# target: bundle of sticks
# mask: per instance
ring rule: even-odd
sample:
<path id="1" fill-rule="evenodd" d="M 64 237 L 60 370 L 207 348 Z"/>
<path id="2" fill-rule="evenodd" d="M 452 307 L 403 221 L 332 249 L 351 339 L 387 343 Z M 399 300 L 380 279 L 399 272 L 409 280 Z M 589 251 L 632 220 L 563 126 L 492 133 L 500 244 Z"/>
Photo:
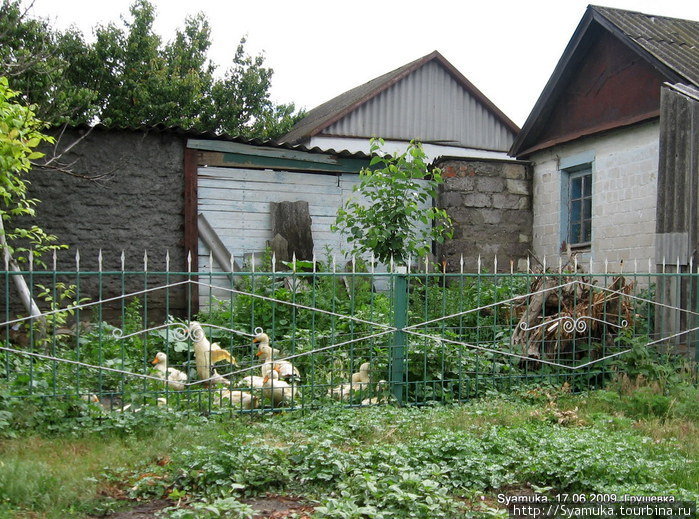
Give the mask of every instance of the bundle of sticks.
<path id="1" fill-rule="evenodd" d="M 590 350 L 590 345 L 612 345 L 621 329 L 632 326 L 633 308 L 629 296 L 634 285 L 620 275 L 614 277 L 611 284 L 604 289 L 593 286 L 588 277 L 558 275 L 547 275 L 543 273 L 533 279 L 530 288 L 530 296 L 514 309 L 520 319 L 511 339 L 511 345 L 528 357 L 535 359 L 561 357 L 572 360 L 576 357 L 596 354 Z"/>

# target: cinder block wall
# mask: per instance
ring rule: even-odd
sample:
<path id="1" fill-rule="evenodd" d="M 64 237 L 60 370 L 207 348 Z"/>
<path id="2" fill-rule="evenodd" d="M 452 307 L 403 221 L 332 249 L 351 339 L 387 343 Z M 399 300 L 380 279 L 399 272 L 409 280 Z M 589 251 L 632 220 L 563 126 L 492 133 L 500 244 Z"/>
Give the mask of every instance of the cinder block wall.
<path id="1" fill-rule="evenodd" d="M 558 162 L 563 158 L 588 153 L 594 153 L 592 194 L 593 200 L 592 245 L 589 253 L 583 253 L 581 259 L 585 261 L 592 259 L 594 270 L 603 269 L 607 258 L 615 270 L 619 268 L 619 261 L 623 259 L 627 269 L 633 269 L 636 263 L 639 269 L 648 270 L 648 258 L 654 260 L 654 246 L 656 215 L 659 127 L 656 121 L 581 139 L 530 156 L 533 166 L 533 246 L 537 258 L 558 264 L 563 234 L 560 227 L 561 215 L 561 175 Z"/>
<path id="2" fill-rule="evenodd" d="M 531 173 L 527 163 L 507 161 L 488 161 L 472 159 L 447 159 L 438 161 L 435 166 L 442 168 L 445 181 L 440 191 L 439 206 L 447 210 L 455 225 L 454 237 L 441 246 L 438 252 L 439 260 L 446 261 L 449 271 L 458 271 L 463 254 L 465 271 L 476 271 L 479 254 L 485 267 L 492 271 L 496 254 L 499 262 L 498 270 L 510 270 L 510 260 L 519 271 L 526 267 L 526 258 L 531 245 L 532 214 L 531 201 Z"/>

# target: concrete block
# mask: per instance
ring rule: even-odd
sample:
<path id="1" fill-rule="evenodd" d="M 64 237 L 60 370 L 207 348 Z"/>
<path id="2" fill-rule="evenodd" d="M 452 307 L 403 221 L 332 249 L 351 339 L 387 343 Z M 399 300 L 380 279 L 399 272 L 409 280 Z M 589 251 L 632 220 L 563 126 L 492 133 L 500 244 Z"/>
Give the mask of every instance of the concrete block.
<path id="1" fill-rule="evenodd" d="M 475 190 L 476 183 L 476 179 L 473 177 L 456 177 L 458 178 L 449 179 L 445 184 L 445 189 L 451 191 L 458 191 L 467 192 Z"/>
<path id="2" fill-rule="evenodd" d="M 503 166 L 504 167 L 502 163 L 494 162 L 475 162 L 470 164 L 475 172 L 476 176 L 481 177 L 500 177 Z"/>
<path id="3" fill-rule="evenodd" d="M 459 212 L 460 220 L 457 221 L 464 226 L 475 226 L 479 228 L 484 224 L 483 212 L 483 208 L 474 208 L 464 208 Z"/>
<path id="4" fill-rule="evenodd" d="M 505 188 L 505 182 L 503 179 L 496 177 L 488 177 L 484 178 L 477 178 L 476 183 L 476 190 L 480 192 L 487 193 L 498 193 L 502 192 Z"/>
<path id="5" fill-rule="evenodd" d="M 446 193 L 442 193 L 440 197 L 440 206 L 445 208 L 448 207 L 457 207 L 462 205 L 463 199 L 462 195 L 458 192 L 448 192 Z"/>
<path id="6" fill-rule="evenodd" d="M 508 192 L 512 194 L 521 195 L 530 195 L 530 184 L 526 181 L 522 180 L 518 180 L 508 179 L 506 182 L 506 187 Z"/>
<path id="7" fill-rule="evenodd" d="M 505 164 L 503 168 L 504 176 L 508 179 L 518 179 L 522 180 L 526 178 L 526 166 L 519 164 Z"/>
<path id="8" fill-rule="evenodd" d="M 492 198 L 492 203 L 494 208 L 503 209 L 518 209 L 521 197 L 517 195 L 505 194 L 495 194 Z"/>
<path id="9" fill-rule="evenodd" d="M 487 207 L 491 206 L 491 196 L 486 194 L 480 193 L 470 193 L 463 196 L 463 205 L 469 207 Z M 495 196 L 505 196 L 503 195 L 494 195 L 492 199 L 493 206 L 495 204 L 494 200 Z"/>
<path id="10" fill-rule="evenodd" d="M 481 211 L 484 223 L 489 224 L 499 224 L 503 221 L 504 211 L 497 209 L 485 209 L 484 207 Z"/>

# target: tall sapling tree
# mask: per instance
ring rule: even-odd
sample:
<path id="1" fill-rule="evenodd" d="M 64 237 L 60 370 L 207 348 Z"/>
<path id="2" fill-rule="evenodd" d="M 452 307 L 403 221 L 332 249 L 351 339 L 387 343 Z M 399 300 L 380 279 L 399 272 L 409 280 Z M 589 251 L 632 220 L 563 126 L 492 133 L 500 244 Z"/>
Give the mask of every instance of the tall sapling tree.
<path id="1" fill-rule="evenodd" d="M 44 155 L 34 149 L 43 142 L 53 142 L 52 138 L 41 133 L 44 124 L 36 118 L 33 108 L 14 102 L 19 93 L 10 89 L 7 78 L 0 77 L 0 251 L 9 268 L 16 272 L 21 272 L 19 262 L 30 261 L 39 261 L 42 253 L 61 247 L 55 244 L 56 237 L 48 234 L 35 225 L 27 227 L 11 228 L 13 218 L 24 215 L 33 216 L 35 212 L 34 206 L 39 201 L 28 197 L 27 182 L 22 176 L 31 169 L 31 161 Z M 36 317 L 40 312 L 23 277 L 14 274 L 13 279 L 28 313 Z"/>
<path id="2" fill-rule="evenodd" d="M 370 148 L 373 156 L 369 167 L 360 170 L 360 181 L 353 189 L 355 194 L 338 211 L 335 224 L 331 228 L 345 236 L 353 254 L 373 253 L 374 257 L 385 264 L 392 261 L 405 266 L 409 257 L 426 255 L 430 251 L 433 240 L 440 243 L 453 235 L 451 220 L 445 210 L 435 207 L 430 203 L 437 195 L 438 186 L 443 182 L 440 168 L 428 168 L 425 152 L 419 142 L 411 141 L 406 151 L 402 154 L 384 155 L 380 150 L 385 144 L 382 139 L 372 139 Z"/>

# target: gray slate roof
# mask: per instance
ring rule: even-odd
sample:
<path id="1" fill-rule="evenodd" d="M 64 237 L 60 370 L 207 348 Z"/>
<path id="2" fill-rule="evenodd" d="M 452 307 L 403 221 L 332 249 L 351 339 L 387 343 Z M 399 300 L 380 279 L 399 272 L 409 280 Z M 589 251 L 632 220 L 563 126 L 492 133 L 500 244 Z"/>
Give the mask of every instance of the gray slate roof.
<path id="1" fill-rule="evenodd" d="M 280 138 L 279 142 L 297 143 L 314 136 L 352 111 L 387 89 L 429 62 L 435 61 L 445 68 L 456 81 L 482 104 L 487 107 L 494 116 L 512 131 L 516 133 L 520 130 L 507 116 L 437 51 L 433 52 L 339 95 L 309 111 L 306 116 L 293 127 L 290 132 Z"/>
<path id="2" fill-rule="evenodd" d="M 604 18 L 596 20 L 604 25 L 605 20 L 611 24 L 627 38 L 650 55 L 661 64 L 671 69 L 692 84 L 699 85 L 699 21 L 665 17 L 599 6 L 589 6 Z"/>

